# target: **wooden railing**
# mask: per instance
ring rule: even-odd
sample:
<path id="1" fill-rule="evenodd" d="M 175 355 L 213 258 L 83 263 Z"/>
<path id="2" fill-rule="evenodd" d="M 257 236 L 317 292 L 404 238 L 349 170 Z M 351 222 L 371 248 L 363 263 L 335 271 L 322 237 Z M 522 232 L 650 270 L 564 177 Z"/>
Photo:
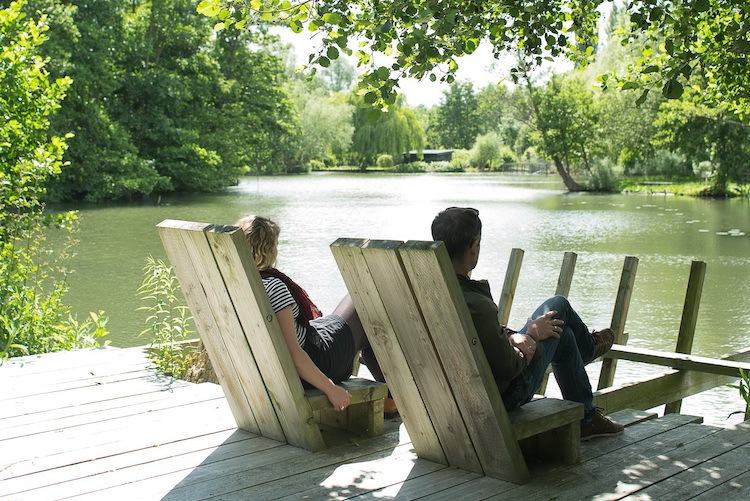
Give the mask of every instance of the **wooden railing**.
<path id="1" fill-rule="evenodd" d="M 627 256 L 624 262 L 610 326 L 615 333 L 615 344 L 610 352 L 604 355 L 594 403 L 612 413 L 626 408 L 645 410 L 665 404 L 665 413 L 679 413 L 683 398 L 733 382 L 740 376 L 740 369 L 750 372 L 750 347 L 715 359 L 691 355 L 706 269 L 706 263 L 699 261 L 692 262 L 681 320 L 674 352 L 664 352 L 626 346 L 628 336 L 625 327 L 630 301 L 633 291 L 638 263 L 637 257 Z M 501 324 L 507 325 L 520 274 L 524 251 L 520 249 L 512 249 L 498 306 L 498 316 Z M 614 386 L 615 373 L 618 359 L 669 367 L 664 373 L 638 381 Z M 577 259 L 575 253 L 565 252 L 555 294 L 568 296 Z M 547 382 L 546 377 L 539 390 L 540 395 L 545 393 Z M 745 419 L 750 418 L 750 406 L 746 406 Z"/>

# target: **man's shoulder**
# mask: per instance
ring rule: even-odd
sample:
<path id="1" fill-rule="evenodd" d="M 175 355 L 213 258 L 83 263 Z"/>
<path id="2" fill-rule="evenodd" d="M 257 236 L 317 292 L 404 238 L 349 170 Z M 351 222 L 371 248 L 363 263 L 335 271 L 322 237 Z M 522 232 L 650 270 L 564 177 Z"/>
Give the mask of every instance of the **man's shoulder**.
<path id="1" fill-rule="evenodd" d="M 489 284 L 486 280 L 472 280 L 466 277 L 459 276 L 459 282 L 467 304 L 472 313 L 492 313 L 496 314 L 497 308 L 491 295 Z"/>

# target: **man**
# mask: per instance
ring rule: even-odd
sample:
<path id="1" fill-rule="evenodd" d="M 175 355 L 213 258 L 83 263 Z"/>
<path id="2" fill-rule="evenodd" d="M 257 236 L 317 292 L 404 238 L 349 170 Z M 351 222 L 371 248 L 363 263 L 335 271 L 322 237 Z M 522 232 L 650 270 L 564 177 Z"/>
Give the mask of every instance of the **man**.
<path id="1" fill-rule="evenodd" d="M 507 410 L 512 410 L 530 401 L 543 379 L 547 366 L 551 364 L 558 384 L 565 399 L 583 403 L 585 413 L 581 425 L 581 440 L 614 435 L 623 432 L 623 426 L 607 418 L 593 404 L 592 388 L 584 366 L 610 350 L 615 334 L 609 329 L 591 333 L 564 296 L 556 296 L 546 301 L 536 310 L 523 328 L 518 333 L 500 325 L 497 308 L 492 298 L 487 281 L 470 280 L 469 274 L 475 268 L 479 257 L 482 225 L 477 209 L 452 207 L 439 213 L 432 222 L 432 235 L 434 240 L 444 242 L 456 273 L 476 329 Z"/>

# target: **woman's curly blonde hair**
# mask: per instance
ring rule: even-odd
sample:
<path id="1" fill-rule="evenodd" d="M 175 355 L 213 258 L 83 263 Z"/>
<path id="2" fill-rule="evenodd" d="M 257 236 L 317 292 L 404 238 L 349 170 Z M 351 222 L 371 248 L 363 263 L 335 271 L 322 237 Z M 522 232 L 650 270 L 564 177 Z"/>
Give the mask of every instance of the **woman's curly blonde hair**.
<path id="1" fill-rule="evenodd" d="M 278 253 L 278 240 L 280 232 L 280 226 L 268 217 L 253 215 L 249 215 L 237 221 L 235 225 L 242 229 L 245 235 L 247 242 L 251 249 L 256 266 L 260 271 L 274 267 Z"/>

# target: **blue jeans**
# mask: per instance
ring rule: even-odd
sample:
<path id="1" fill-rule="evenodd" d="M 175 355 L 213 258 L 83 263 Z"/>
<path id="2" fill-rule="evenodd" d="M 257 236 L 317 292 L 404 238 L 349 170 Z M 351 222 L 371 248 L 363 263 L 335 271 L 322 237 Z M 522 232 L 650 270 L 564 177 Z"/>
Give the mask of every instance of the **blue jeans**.
<path id="1" fill-rule="evenodd" d="M 582 425 L 588 424 L 593 417 L 594 412 L 592 388 L 584 366 L 594 359 L 594 347 L 593 340 L 587 327 L 564 296 L 554 296 L 546 301 L 533 313 L 532 318 L 536 318 L 552 310 L 557 312 L 554 318 L 564 321 L 560 338 L 551 337 L 539 343 L 543 346 L 541 354 L 538 350 L 531 364 L 524 369 L 521 374 L 512 380 L 502 396 L 507 410 L 515 409 L 530 401 L 542 382 L 547 366 L 551 365 L 564 399 L 583 403 L 585 412 Z M 518 332 L 526 333 L 526 326 Z"/>

